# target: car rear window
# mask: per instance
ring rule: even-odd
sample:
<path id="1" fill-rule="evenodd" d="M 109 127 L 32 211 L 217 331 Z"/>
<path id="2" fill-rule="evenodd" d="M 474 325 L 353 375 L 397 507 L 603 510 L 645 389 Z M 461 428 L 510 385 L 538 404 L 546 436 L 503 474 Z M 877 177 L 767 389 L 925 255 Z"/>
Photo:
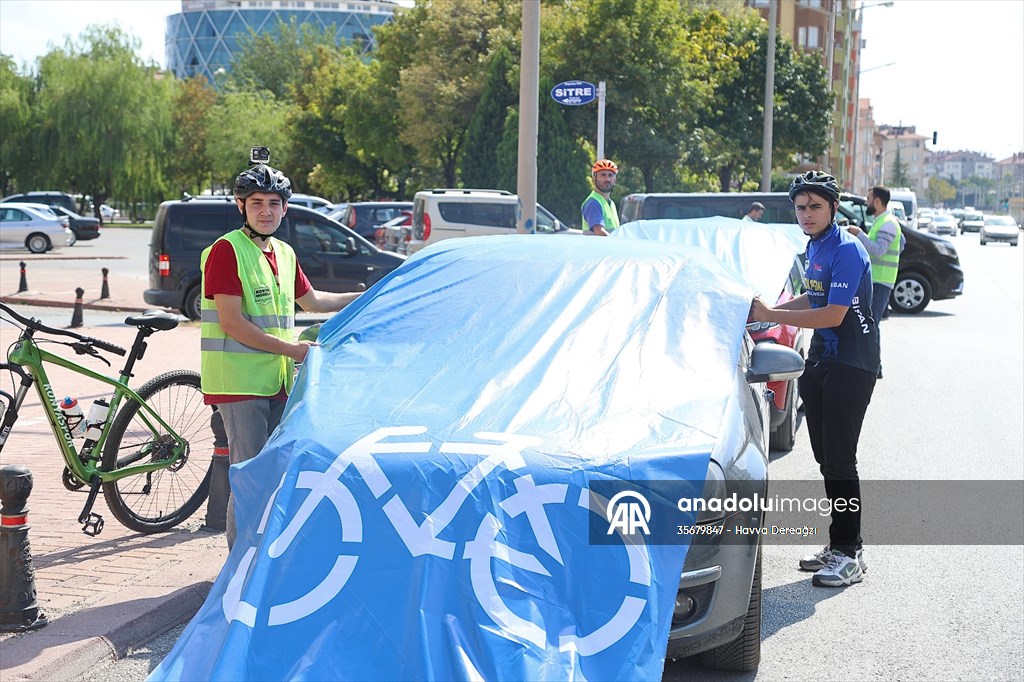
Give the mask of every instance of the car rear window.
<path id="1" fill-rule="evenodd" d="M 438 202 L 438 209 L 441 217 L 447 222 L 516 229 L 516 214 L 515 205 L 511 203 L 499 203 Z"/>

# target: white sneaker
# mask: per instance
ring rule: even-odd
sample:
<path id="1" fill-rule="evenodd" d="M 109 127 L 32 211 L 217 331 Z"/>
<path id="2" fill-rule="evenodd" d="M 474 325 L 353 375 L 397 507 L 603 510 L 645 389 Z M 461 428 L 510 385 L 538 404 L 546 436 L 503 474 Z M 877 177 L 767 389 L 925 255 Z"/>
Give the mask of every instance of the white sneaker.
<path id="1" fill-rule="evenodd" d="M 826 566 L 832 558 L 832 551 L 827 544 L 823 549 L 814 554 L 806 556 L 800 559 L 799 564 L 801 570 L 813 572 L 817 572 Z M 862 548 L 856 550 L 856 558 L 862 572 L 866 573 L 867 569 L 867 565 Z"/>
<path id="2" fill-rule="evenodd" d="M 857 559 L 846 556 L 840 550 L 832 551 L 832 556 L 827 565 L 815 573 L 812 578 L 812 584 L 818 586 L 838 587 L 851 585 L 863 580 L 864 574 Z"/>

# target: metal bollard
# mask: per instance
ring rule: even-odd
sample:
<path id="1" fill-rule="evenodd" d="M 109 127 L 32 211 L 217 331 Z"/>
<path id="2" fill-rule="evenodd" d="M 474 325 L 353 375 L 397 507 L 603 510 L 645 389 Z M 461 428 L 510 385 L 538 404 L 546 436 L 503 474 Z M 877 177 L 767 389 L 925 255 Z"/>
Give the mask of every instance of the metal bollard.
<path id="1" fill-rule="evenodd" d="M 48 624 L 48 619 L 38 608 L 34 578 L 34 570 L 28 537 L 28 512 L 27 501 L 32 489 L 32 476 L 28 468 L 20 465 L 5 465 L 0 468 L 0 632 L 20 632 L 39 628 Z"/>
<path id="2" fill-rule="evenodd" d="M 108 268 L 102 268 L 102 283 L 101 290 L 100 299 L 109 299 L 110 297 L 108 282 Z"/>
<path id="3" fill-rule="evenodd" d="M 19 263 L 20 267 L 20 275 L 19 288 L 17 293 L 27 292 L 28 290 L 26 275 L 26 264 L 23 260 Z"/>
<path id="4" fill-rule="evenodd" d="M 83 303 L 84 289 L 79 287 L 75 289 L 76 296 L 71 323 L 69 328 L 77 328 L 83 326 Z"/>
<path id="5" fill-rule="evenodd" d="M 205 526 L 214 530 L 226 530 L 226 515 L 229 496 L 229 481 L 228 477 L 229 459 L 229 451 L 226 431 L 223 424 L 223 419 L 215 407 L 211 417 L 211 429 L 214 434 L 210 488 Z"/>

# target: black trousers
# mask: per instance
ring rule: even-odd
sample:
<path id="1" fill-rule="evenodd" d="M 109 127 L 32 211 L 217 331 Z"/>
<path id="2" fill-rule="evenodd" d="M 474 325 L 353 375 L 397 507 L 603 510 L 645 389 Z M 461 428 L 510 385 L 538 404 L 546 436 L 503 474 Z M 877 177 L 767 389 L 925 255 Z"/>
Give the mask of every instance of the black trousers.
<path id="1" fill-rule="evenodd" d="M 804 403 L 806 425 L 813 453 L 824 479 L 826 495 L 832 504 L 830 535 L 830 547 L 852 557 L 861 545 L 861 510 L 862 504 L 857 466 L 857 448 L 862 425 L 876 380 L 875 373 L 841 364 L 829 362 L 808 363 L 799 381 L 799 391 Z"/>

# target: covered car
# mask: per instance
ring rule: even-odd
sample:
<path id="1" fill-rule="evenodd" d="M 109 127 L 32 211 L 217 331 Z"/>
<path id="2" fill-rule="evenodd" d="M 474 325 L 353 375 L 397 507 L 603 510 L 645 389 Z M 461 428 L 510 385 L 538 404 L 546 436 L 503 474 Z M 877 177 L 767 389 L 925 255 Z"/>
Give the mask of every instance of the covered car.
<path id="1" fill-rule="evenodd" d="M 281 424 L 259 456 L 230 470 L 239 536 L 204 605 L 150 679 L 395 679 L 659 679 L 691 535 L 675 535 L 676 523 L 690 527 L 701 519 L 649 491 L 663 483 L 700 497 L 710 476 L 715 494 L 725 494 L 723 474 L 765 480 L 764 384 L 775 372 L 800 371 L 791 358 L 759 352 L 744 331 L 752 291 L 706 250 L 636 240 L 558 239 L 533 234 L 445 240 L 416 254 L 324 325 L 302 368 Z M 735 545 L 747 575 L 727 584 L 748 611 L 757 545 Z M 651 506 L 624 526 L 614 524 L 611 510 L 643 508 L 622 503 L 645 495 Z M 630 487 L 623 498 L 594 493 L 599 485 Z"/>
<path id="2" fill-rule="evenodd" d="M 783 303 L 802 293 L 802 259 L 808 239 L 796 224 L 765 224 L 724 217 L 711 218 L 642 220 L 626 223 L 613 233 L 615 238 L 646 239 L 669 243 L 697 246 L 709 250 L 724 264 L 746 281 L 762 299 L 770 304 Z M 771 393 L 770 448 L 778 450 L 791 450 L 795 443 L 799 398 L 795 379 L 767 384 Z M 752 322 L 747 328 L 755 342 L 777 343 L 792 348 L 802 356 L 806 356 L 807 339 L 803 329 L 792 325 Z"/>

